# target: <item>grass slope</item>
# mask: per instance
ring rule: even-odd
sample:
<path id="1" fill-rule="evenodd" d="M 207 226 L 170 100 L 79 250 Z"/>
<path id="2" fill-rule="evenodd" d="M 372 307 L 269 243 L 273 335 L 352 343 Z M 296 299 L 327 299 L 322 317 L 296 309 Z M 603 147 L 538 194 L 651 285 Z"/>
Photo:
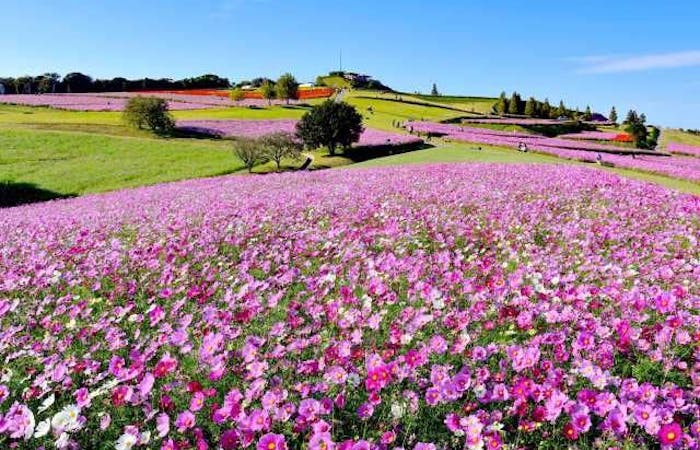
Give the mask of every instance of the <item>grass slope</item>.
<path id="1" fill-rule="evenodd" d="M 662 133 L 661 145 L 663 149 L 667 148 L 668 143 L 672 142 L 677 143 L 691 145 L 700 147 L 700 136 L 689 133 L 675 129 L 664 129 Z"/>
<path id="2" fill-rule="evenodd" d="M 0 130 L 0 181 L 14 183 L 28 183 L 40 188 L 62 195 L 77 195 L 197 177 L 204 177 L 232 173 L 241 169 L 241 165 L 233 156 L 230 142 L 211 140 L 171 139 L 114 136 L 73 132 L 15 129 Z"/>

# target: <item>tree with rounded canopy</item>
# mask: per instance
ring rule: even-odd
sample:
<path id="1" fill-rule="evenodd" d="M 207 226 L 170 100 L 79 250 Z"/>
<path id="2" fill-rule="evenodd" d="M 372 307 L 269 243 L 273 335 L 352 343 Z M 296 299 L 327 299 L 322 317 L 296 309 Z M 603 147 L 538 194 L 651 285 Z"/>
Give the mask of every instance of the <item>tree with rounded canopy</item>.
<path id="1" fill-rule="evenodd" d="M 77 72 L 73 72 L 64 76 L 62 82 L 65 87 L 67 93 L 82 93 L 90 91 L 93 85 L 93 80 L 90 76 Z"/>
<path id="2" fill-rule="evenodd" d="M 278 79 L 275 86 L 278 98 L 283 99 L 289 104 L 290 99 L 296 99 L 298 96 L 298 90 L 299 84 L 291 73 L 285 73 Z"/>
<path id="3" fill-rule="evenodd" d="M 123 114 L 123 118 L 127 124 L 140 129 L 148 128 L 157 134 L 165 135 L 171 133 L 175 126 L 175 122 L 169 111 L 168 104 L 166 100 L 159 98 L 137 96 L 128 100 Z"/>
<path id="4" fill-rule="evenodd" d="M 336 102 L 332 100 L 327 100 L 305 114 L 296 126 L 296 134 L 308 148 L 318 148 L 324 145 L 328 148 L 330 155 L 334 155 L 338 146 L 346 148 L 358 141 L 363 131 L 362 122 L 362 117 L 354 107 L 344 102 Z"/>
<path id="5" fill-rule="evenodd" d="M 274 84 L 268 80 L 265 80 L 260 88 L 262 96 L 264 99 L 268 100 L 268 105 L 272 105 L 272 100 L 276 98 L 276 90 Z"/>
<path id="6" fill-rule="evenodd" d="M 229 95 L 231 100 L 237 102 L 241 102 L 244 98 L 244 91 L 239 87 L 238 87 L 231 90 Z"/>

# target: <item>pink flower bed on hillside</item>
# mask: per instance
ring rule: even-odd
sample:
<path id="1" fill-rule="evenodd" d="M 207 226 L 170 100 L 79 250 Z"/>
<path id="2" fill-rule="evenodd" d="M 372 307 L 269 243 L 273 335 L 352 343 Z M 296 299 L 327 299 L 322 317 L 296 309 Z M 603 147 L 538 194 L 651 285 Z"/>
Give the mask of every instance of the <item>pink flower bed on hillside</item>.
<path id="1" fill-rule="evenodd" d="M 678 154 L 682 154 L 696 157 L 700 157 L 700 146 L 694 146 L 686 144 L 674 143 L 672 142 L 667 145 L 667 151 Z"/>
<path id="2" fill-rule="evenodd" d="M 23 94 L 21 95 L 4 95 L 0 96 L 0 103 L 21 105 L 26 106 L 43 106 L 58 109 L 81 111 L 123 111 L 127 102 L 127 98 L 92 95 L 88 94 L 52 94 L 30 95 Z M 172 101 L 168 101 L 169 108 L 172 110 L 181 110 L 204 109 L 211 108 L 211 105 L 200 102 Z"/>
<path id="3" fill-rule="evenodd" d="M 295 133 L 296 120 L 278 119 L 280 120 L 184 120 L 177 123 L 179 129 L 224 137 L 258 137 L 277 132 Z M 366 128 L 362 134 L 356 146 L 372 147 L 377 146 L 400 146 L 423 143 L 422 139 L 416 136 L 401 134 Z"/>
<path id="4" fill-rule="evenodd" d="M 583 160 L 595 160 L 597 153 L 602 153 L 604 160 L 613 163 L 617 166 L 660 174 L 696 182 L 700 181 L 700 159 L 675 156 L 671 157 L 662 155 L 637 155 L 634 159 L 631 155 L 621 154 L 629 150 L 614 146 L 582 141 L 558 138 L 549 138 L 541 136 L 464 127 L 440 123 L 422 122 L 407 122 L 404 127 L 415 132 L 428 133 L 437 133 L 453 140 L 516 148 L 525 143 L 529 150 L 550 154 L 570 159 Z"/>
<path id="5" fill-rule="evenodd" d="M 697 345 L 700 340 L 700 198 L 586 167 L 558 165 L 446 164 L 280 174 L 261 177 L 229 176 L 167 184 L 0 210 L 0 449 L 252 449 L 425 450 L 475 448 L 493 449 L 514 441 L 526 448 L 596 448 L 600 442 L 626 442 L 635 448 L 695 448 L 700 422 L 700 370 Z"/>

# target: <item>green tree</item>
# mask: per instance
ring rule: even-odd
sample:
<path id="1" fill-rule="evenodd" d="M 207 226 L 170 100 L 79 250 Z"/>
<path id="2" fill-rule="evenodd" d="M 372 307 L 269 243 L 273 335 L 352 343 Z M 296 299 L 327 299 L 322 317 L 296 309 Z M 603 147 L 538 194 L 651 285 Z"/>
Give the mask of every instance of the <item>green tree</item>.
<path id="1" fill-rule="evenodd" d="M 431 96 L 439 96 L 439 91 L 438 91 L 436 83 L 433 83 L 431 91 Z"/>
<path id="2" fill-rule="evenodd" d="M 244 91 L 239 87 L 238 87 L 231 90 L 229 95 L 231 100 L 237 102 L 241 102 L 244 98 Z"/>
<path id="3" fill-rule="evenodd" d="M 540 113 L 541 117 L 546 118 L 550 118 L 552 113 L 552 109 L 548 99 L 546 98 L 540 109 Z"/>
<path id="4" fill-rule="evenodd" d="M 556 108 L 555 113 L 556 118 L 562 117 L 568 115 L 568 112 L 563 101 L 564 100 L 560 100 L 559 106 Z"/>
<path id="5" fill-rule="evenodd" d="M 260 139 L 250 138 L 239 138 L 233 141 L 234 154 L 245 166 L 249 173 L 251 173 L 254 166 L 264 163 L 268 161 L 264 145 Z"/>
<path id="6" fill-rule="evenodd" d="M 308 148 L 315 148 L 326 146 L 329 150 L 330 155 L 334 155 L 338 146 L 345 148 L 358 141 L 363 130 L 362 123 L 362 117 L 354 107 L 344 102 L 336 102 L 332 100 L 327 100 L 306 113 L 298 123 L 296 129 L 296 134 Z"/>
<path id="7" fill-rule="evenodd" d="M 262 96 L 264 99 L 268 100 L 268 105 L 271 105 L 274 98 L 276 98 L 276 90 L 274 84 L 268 80 L 265 80 L 260 88 Z"/>
<path id="8" fill-rule="evenodd" d="M 660 134 L 660 130 L 657 126 L 652 126 L 648 134 L 647 141 L 647 147 L 650 149 L 656 149 L 657 145 L 658 145 L 658 141 Z"/>
<path id="9" fill-rule="evenodd" d="M 278 173 L 281 169 L 281 163 L 284 158 L 292 159 L 296 160 L 300 158 L 302 146 L 298 140 L 296 140 L 292 134 L 284 132 L 278 132 L 262 137 L 261 141 L 264 153 L 268 160 L 275 162 Z"/>
<path id="10" fill-rule="evenodd" d="M 165 135 L 171 133 L 175 126 L 175 122 L 169 111 L 168 104 L 166 100 L 158 98 L 137 96 L 130 99 L 127 103 L 123 114 L 123 118 L 126 123 L 134 127 L 141 129 L 147 128 L 157 134 Z"/>
<path id="11" fill-rule="evenodd" d="M 495 108 L 495 112 L 500 115 L 504 115 L 507 113 L 508 109 L 508 101 L 506 97 L 506 93 L 502 91 L 497 102 L 494 107 Z"/>
<path id="12" fill-rule="evenodd" d="M 524 114 L 527 116 L 531 117 L 535 117 L 537 114 L 537 102 L 534 97 L 530 97 L 527 102 L 525 106 Z"/>
<path id="13" fill-rule="evenodd" d="M 519 94 L 517 92 L 513 92 L 513 93 L 509 102 L 508 109 L 508 113 L 511 114 L 516 114 L 514 115 L 520 114 L 521 110 L 521 98 Z"/>
<path id="14" fill-rule="evenodd" d="M 582 117 L 584 121 L 591 121 L 592 119 L 592 112 L 590 106 L 587 106 L 585 111 Z"/>
<path id="15" fill-rule="evenodd" d="M 73 93 L 82 93 L 91 91 L 93 87 L 93 80 L 90 76 L 77 72 L 73 72 L 64 76 L 62 82 L 65 87 L 66 92 Z"/>
<path id="16" fill-rule="evenodd" d="M 615 106 L 612 106 L 611 110 L 609 114 L 609 120 L 614 123 L 617 123 L 618 119 L 617 111 L 616 110 Z"/>
<path id="17" fill-rule="evenodd" d="M 277 80 L 276 85 L 276 90 L 278 98 L 283 99 L 289 104 L 290 99 L 296 99 L 298 96 L 298 90 L 299 84 L 291 73 L 285 73 Z"/>
<path id="18" fill-rule="evenodd" d="M 648 141 L 648 132 L 646 124 L 646 116 L 643 114 L 639 115 L 635 110 L 630 110 L 628 113 L 624 123 L 625 127 L 625 131 L 631 135 L 633 139 L 635 147 L 640 148 L 648 148 L 650 143 Z"/>
<path id="19" fill-rule="evenodd" d="M 325 87 L 326 85 L 326 83 L 324 77 L 320 76 L 317 76 L 315 83 L 315 85 L 321 87 Z"/>

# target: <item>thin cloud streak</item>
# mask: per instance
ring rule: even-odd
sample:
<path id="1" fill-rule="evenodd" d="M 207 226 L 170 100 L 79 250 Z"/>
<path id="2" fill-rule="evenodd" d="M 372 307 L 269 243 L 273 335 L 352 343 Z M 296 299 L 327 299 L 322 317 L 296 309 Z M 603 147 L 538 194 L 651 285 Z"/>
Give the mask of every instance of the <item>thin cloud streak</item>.
<path id="1" fill-rule="evenodd" d="M 614 57 L 616 56 L 602 57 L 599 56 L 591 57 L 578 58 L 575 60 L 584 65 L 578 72 L 596 74 L 647 71 L 652 70 L 700 66 L 700 50 L 685 51 L 652 54 L 624 57 Z"/>

